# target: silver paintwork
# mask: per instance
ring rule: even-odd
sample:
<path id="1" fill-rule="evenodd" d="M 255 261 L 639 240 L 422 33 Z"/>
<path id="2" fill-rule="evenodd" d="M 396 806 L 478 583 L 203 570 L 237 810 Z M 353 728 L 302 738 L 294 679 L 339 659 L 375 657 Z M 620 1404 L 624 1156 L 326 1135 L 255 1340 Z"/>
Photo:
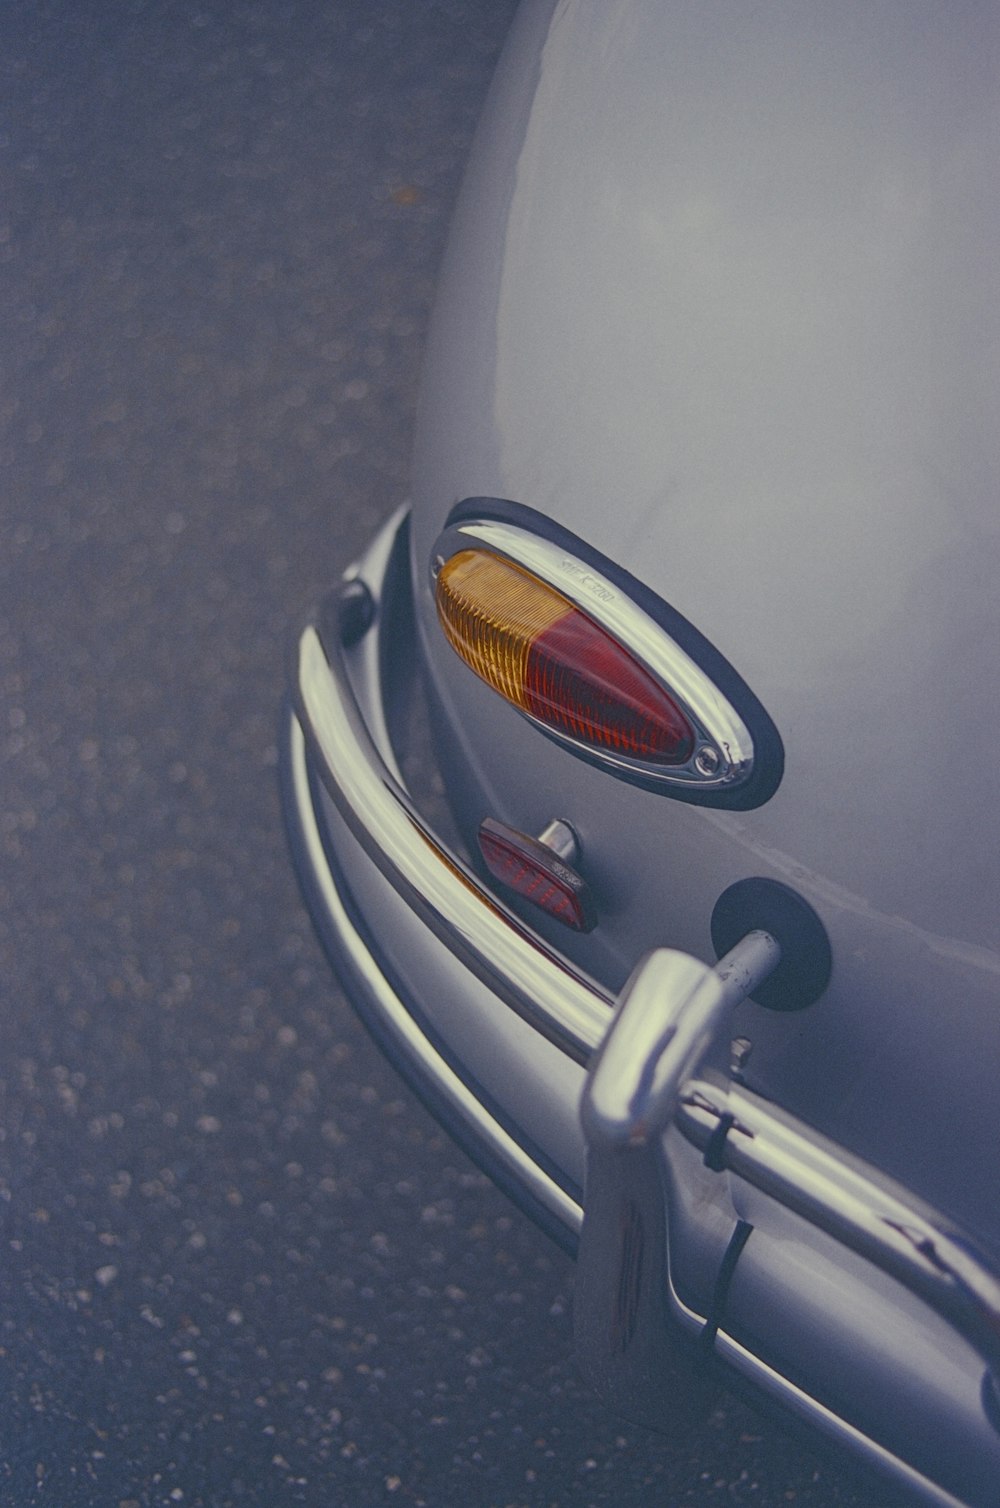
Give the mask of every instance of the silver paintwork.
<path id="1" fill-rule="evenodd" d="M 749 823 L 749 835 L 888 916 L 1000 955 L 1000 804 L 972 767 L 985 776 L 995 742 L 1000 560 L 1000 292 L 997 279 L 1000 9 L 990 0 L 861 0 L 743 3 L 738 0 L 577 0 L 526 7 L 495 89 L 449 249 L 426 370 L 415 460 L 416 554 L 422 583 L 430 550 L 452 501 L 477 494 L 518 499 L 548 514 L 644 581 L 707 635 L 760 696 L 783 736 L 788 757 L 780 796 Z"/>
<path id="2" fill-rule="evenodd" d="M 465 520 L 444 532 L 433 549 L 433 561 L 446 560 L 461 549 L 479 545 L 528 569 L 592 618 L 637 659 L 681 707 L 695 730 L 695 749 L 683 765 L 663 767 L 629 757 L 616 750 L 585 746 L 520 709 L 523 716 L 565 747 L 623 777 L 639 776 L 666 789 L 677 785 L 707 792 L 737 788 L 750 778 L 754 764 L 753 740 L 742 719 L 706 674 L 660 625 L 654 622 L 621 588 L 553 542 L 516 526 L 494 520 Z"/>
<path id="3" fill-rule="evenodd" d="M 735 1028 L 753 1040 L 752 1085 L 950 1215 L 1000 1253 L 1000 1202 L 981 1195 L 998 1181 L 993 1124 L 1000 1113 L 1000 803 L 988 753 L 998 743 L 997 646 L 1000 641 L 1000 449 L 997 291 L 1000 7 L 978 0 L 943 7 L 907 0 L 742 4 L 735 0 L 574 0 L 527 5 L 519 19 L 480 134 L 446 260 L 425 371 L 414 463 L 413 583 L 423 650 L 446 726 L 459 730 L 448 779 L 459 809 L 478 807 L 533 832 L 557 809 L 579 830 L 603 925 L 571 950 L 592 975 L 622 985 L 635 959 L 664 940 L 704 957 L 712 906 L 729 883 L 755 873 L 794 885 L 823 917 L 836 959 L 827 996 L 798 1020 L 743 1005 Z M 538 735 L 456 663 L 437 626 L 426 566 L 452 505 L 468 496 L 510 497 L 546 513 L 659 593 L 717 646 L 766 705 L 786 745 L 784 781 L 771 802 L 751 813 L 697 811 L 611 782 Z"/>

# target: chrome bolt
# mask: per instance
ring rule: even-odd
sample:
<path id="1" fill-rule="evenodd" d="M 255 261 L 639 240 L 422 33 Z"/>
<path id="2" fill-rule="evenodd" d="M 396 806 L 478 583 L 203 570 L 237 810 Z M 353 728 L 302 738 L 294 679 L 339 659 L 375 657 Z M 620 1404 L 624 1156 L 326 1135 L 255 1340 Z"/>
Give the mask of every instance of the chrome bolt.
<path id="1" fill-rule="evenodd" d="M 565 863 L 572 866 L 579 861 L 579 843 L 576 833 L 570 825 L 561 819 L 553 819 L 538 836 L 538 841 L 548 847 Z"/>
<path id="2" fill-rule="evenodd" d="M 707 778 L 717 774 L 721 763 L 719 754 L 715 749 L 709 746 L 704 746 L 698 750 L 694 761 L 695 767 L 699 774 Z"/>
<path id="3" fill-rule="evenodd" d="M 741 1078 L 742 1072 L 749 1060 L 753 1049 L 753 1044 L 748 1038 L 738 1037 L 732 1040 L 730 1050 L 730 1070 L 733 1078 Z"/>

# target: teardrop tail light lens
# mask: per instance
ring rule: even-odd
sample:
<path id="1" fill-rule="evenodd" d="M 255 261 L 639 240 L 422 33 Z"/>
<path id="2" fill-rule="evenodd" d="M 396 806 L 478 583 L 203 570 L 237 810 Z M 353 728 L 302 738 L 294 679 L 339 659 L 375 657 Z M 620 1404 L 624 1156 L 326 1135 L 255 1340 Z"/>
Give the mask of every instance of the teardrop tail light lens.
<path id="1" fill-rule="evenodd" d="M 448 640 L 464 662 L 492 688 L 544 726 L 592 748 L 606 750 L 655 765 L 676 766 L 687 764 L 695 750 L 696 733 L 685 713 L 630 652 L 565 596 L 518 565 L 482 549 L 461 550 L 440 568 L 437 579 L 437 612 Z"/>
<path id="2" fill-rule="evenodd" d="M 450 646 L 477 676 L 542 731 L 574 755 L 629 783 L 685 801 L 740 810 L 752 809 L 768 801 L 780 785 L 784 764 L 783 742 L 769 714 L 734 668 L 689 621 L 640 581 L 546 515 L 509 499 L 469 498 L 453 507 L 432 550 L 432 575 L 437 617 Z"/>

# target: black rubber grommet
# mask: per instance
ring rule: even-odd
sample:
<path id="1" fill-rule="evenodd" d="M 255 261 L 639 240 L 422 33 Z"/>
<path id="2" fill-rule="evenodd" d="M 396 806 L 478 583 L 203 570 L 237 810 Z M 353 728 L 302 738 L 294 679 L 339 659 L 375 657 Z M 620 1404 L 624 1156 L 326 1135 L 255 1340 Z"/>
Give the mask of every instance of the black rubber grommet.
<path id="1" fill-rule="evenodd" d="M 355 577 L 341 586 L 326 606 L 336 627 L 339 639 L 345 648 L 351 648 L 362 639 L 375 620 L 376 608 L 374 597 L 365 583 Z"/>
<path id="2" fill-rule="evenodd" d="M 749 997 L 759 1004 L 778 1011 L 797 1011 L 814 1003 L 825 991 L 832 972 L 832 953 L 825 928 L 813 908 L 789 886 L 766 878 L 754 877 L 735 882 L 718 899 L 711 918 L 711 938 L 718 958 L 728 952 L 749 932 L 762 929 L 774 937 L 781 947 L 781 960 L 774 973 Z"/>

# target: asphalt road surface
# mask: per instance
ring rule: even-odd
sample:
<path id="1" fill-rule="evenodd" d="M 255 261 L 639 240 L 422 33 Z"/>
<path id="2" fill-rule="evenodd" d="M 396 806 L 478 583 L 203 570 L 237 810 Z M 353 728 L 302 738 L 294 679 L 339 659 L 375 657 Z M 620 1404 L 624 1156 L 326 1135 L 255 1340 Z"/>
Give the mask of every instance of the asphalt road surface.
<path id="1" fill-rule="evenodd" d="M 0 1180 L 0 1502 L 6 1505 L 472 1505 L 886 1505 L 892 1496 L 815 1457 L 741 1404 L 724 1397 L 700 1428 L 666 1440 L 613 1421 L 577 1378 L 569 1351 L 572 1266 L 463 1159 L 381 1060 L 342 1000 L 311 932 L 286 855 L 276 784 L 276 727 L 290 639 L 307 608 L 403 494 L 422 333 L 460 166 L 513 5 L 505 0 L 44 0 L 3 7 L 0 148 L 0 448 L 0 962 L 2 966 Z"/>

